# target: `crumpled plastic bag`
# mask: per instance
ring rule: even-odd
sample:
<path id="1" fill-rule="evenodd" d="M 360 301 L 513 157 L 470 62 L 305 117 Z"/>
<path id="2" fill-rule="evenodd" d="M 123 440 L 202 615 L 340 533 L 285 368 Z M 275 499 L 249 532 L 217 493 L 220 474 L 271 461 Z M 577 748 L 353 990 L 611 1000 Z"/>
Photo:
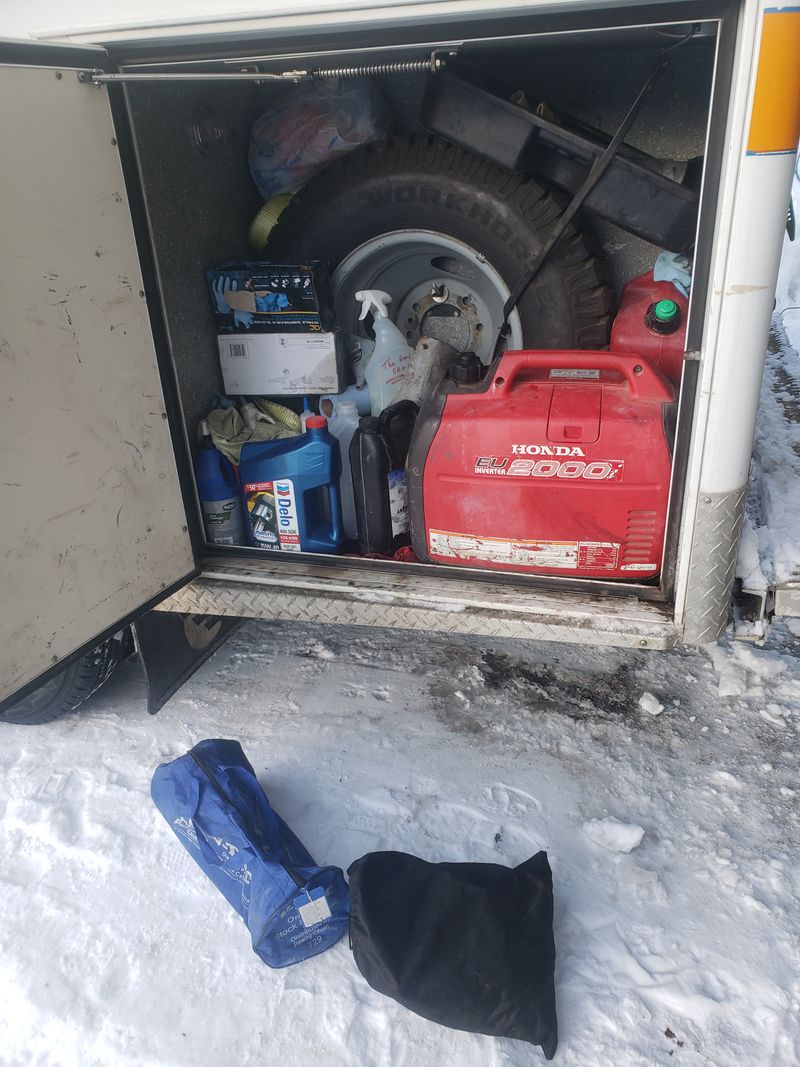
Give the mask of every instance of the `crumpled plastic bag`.
<path id="1" fill-rule="evenodd" d="M 292 429 L 273 418 L 258 417 L 248 425 L 236 407 L 216 408 L 207 413 L 206 420 L 214 446 L 234 464 L 239 465 L 242 445 L 249 442 L 269 441 L 289 438 L 297 435 L 300 431 L 300 421 L 297 417 L 297 429 Z M 287 409 L 289 415 L 295 414 Z"/>
<path id="2" fill-rule="evenodd" d="M 320 169 L 334 158 L 370 141 L 386 137 L 391 131 L 391 118 L 388 106 L 373 83 L 366 79 L 349 79 L 345 81 L 319 82 L 298 87 L 279 99 L 255 121 L 251 131 L 249 162 L 251 175 L 264 199 L 268 200 L 280 193 L 293 192 L 302 186 Z"/>

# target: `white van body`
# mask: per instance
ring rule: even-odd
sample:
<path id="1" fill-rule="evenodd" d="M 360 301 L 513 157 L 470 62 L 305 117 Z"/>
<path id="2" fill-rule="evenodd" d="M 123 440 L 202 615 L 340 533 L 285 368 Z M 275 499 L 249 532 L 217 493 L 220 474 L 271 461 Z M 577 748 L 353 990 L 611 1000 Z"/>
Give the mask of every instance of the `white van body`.
<path id="1" fill-rule="evenodd" d="M 24 692 L 83 651 L 152 609 L 190 615 L 266 618 L 656 648 L 713 641 L 722 633 L 729 615 L 765 352 L 800 123 L 799 64 L 785 62 L 787 39 L 800 56 L 800 11 L 755 0 L 657 4 L 579 0 L 525 0 L 487 5 L 481 0 L 383 3 L 307 3 L 260 16 L 217 2 L 214 17 L 187 14 L 138 26 L 53 30 L 46 41 L 0 43 L 0 186 L 0 356 L 6 405 L 0 436 L 4 576 L 0 626 L 0 700 Z M 336 61 L 382 63 L 474 48 L 524 48 L 612 46 L 651 29 L 684 26 L 696 19 L 713 37 L 703 180 L 666 549 L 659 587 L 554 579 L 532 580 L 431 567 L 303 556 L 297 561 L 218 552 L 203 542 L 182 408 L 189 388 L 174 364 L 182 313 L 166 296 L 168 265 L 154 220 L 158 189 L 147 179 L 143 130 L 156 126 L 163 73 L 202 83 L 205 75 L 294 68 Z M 135 78 L 148 87 L 148 109 L 141 102 Z"/>

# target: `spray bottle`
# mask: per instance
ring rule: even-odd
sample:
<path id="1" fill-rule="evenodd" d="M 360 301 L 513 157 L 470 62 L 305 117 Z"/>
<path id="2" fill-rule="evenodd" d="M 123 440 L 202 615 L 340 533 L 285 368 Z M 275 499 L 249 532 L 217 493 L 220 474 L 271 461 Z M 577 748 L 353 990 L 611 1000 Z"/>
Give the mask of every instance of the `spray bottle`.
<path id="1" fill-rule="evenodd" d="M 356 300 L 361 302 L 360 320 L 364 320 L 371 310 L 373 317 L 373 328 L 375 335 L 375 346 L 367 361 L 364 373 L 365 381 L 369 389 L 372 415 L 377 417 L 392 401 L 394 394 L 403 382 L 412 365 L 414 352 L 399 329 L 388 317 L 388 305 L 391 301 L 390 294 L 377 290 L 364 290 L 356 293 Z"/>

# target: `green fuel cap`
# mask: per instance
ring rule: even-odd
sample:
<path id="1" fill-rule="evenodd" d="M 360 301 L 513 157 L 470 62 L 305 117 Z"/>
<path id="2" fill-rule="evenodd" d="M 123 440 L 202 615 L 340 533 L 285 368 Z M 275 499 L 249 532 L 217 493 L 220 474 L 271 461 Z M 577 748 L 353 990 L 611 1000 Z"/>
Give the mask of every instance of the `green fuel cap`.
<path id="1" fill-rule="evenodd" d="M 654 307 L 653 312 L 655 319 L 661 323 L 667 323 L 672 321 L 679 313 L 679 309 L 677 304 L 674 300 L 668 299 L 662 299 L 657 302 Z"/>
<path id="2" fill-rule="evenodd" d="M 670 334 L 680 329 L 681 319 L 681 309 L 675 300 L 667 298 L 650 304 L 645 317 L 645 325 L 654 332 L 662 334 Z"/>

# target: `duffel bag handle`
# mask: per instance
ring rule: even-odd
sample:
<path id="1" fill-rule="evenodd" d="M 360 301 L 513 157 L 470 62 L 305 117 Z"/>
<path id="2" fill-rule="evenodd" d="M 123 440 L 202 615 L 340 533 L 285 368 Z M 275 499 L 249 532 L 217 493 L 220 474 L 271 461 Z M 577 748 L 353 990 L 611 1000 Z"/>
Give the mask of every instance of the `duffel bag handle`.
<path id="1" fill-rule="evenodd" d="M 200 782 L 193 776 L 189 778 L 191 794 L 187 798 L 191 812 L 191 820 L 198 848 L 204 860 L 208 865 L 223 868 L 240 865 L 253 855 L 252 850 L 248 848 L 240 848 L 234 853 L 223 856 L 220 856 L 205 833 L 198 826 L 195 818 L 200 800 Z"/>

